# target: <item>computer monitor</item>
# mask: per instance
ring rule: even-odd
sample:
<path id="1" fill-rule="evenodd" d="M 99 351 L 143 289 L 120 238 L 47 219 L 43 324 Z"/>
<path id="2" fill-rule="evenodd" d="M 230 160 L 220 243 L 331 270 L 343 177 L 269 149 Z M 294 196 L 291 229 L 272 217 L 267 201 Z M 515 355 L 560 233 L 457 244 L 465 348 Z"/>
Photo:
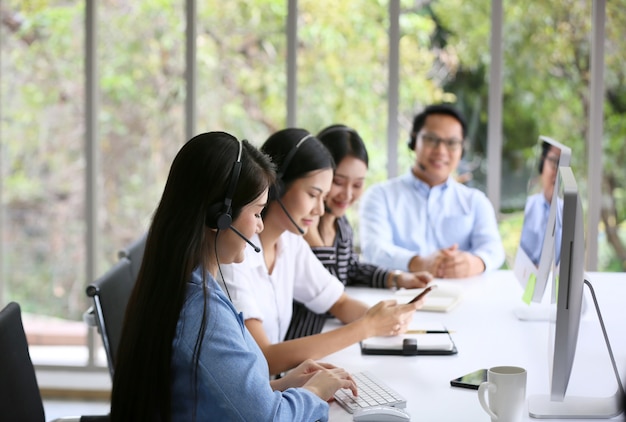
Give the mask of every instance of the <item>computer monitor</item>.
<path id="1" fill-rule="evenodd" d="M 578 196 L 578 188 L 570 167 L 560 167 L 557 198 L 562 207 L 557 206 L 556 224 L 562 223 L 560 252 L 554 244 L 553 253 L 553 287 L 556 291 L 557 301 L 557 311 L 554 338 L 554 350 L 552 360 L 551 399 L 561 401 L 565 396 L 575 354 L 582 311 L 584 278 L 584 263 L 585 257 L 583 216 L 581 202 Z"/>
<path id="2" fill-rule="evenodd" d="M 550 379 L 550 395 L 529 397 L 529 412 L 531 416 L 539 418 L 608 418 L 621 414 L 620 402 L 623 392 L 618 376 L 618 392 L 612 397 L 567 397 L 566 393 L 574 361 L 578 338 L 581 316 L 583 312 L 584 260 L 585 256 L 583 212 L 576 182 L 570 167 L 559 166 L 556 195 L 553 200 L 562 205 L 556 207 L 556 224 L 562 224 L 560 252 L 553 244 L 553 287 L 556 294 L 556 321 L 549 326 L 551 330 Z M 605 332 L 605 338 L 612 360 L 612 352 Z M 601 322 L 599 309 L 596 303 L 596 309 Z"/>
<path id="3" fill-rule="evenodd" d="M 526 320 L 548 320 L 554 313 L 549 305 L 553 300 L 545 294 L 548 285 L 553 256 L 553 250 L 555 243 L 560 249 L 560 224 L 556 225 L 556 203 L 553 199 L 558 188 L 557 173 L 558 166 L 569 166 L 571 158 L 571 149 L 564 145 L 546 136 L 540 136 L 538 141 L 537 150 L 536 170 L 538 174 L 532 176 L 528 184 L 528 191 L 520 240 L 513 267 L 513 272 L 524 289 L 523 300 L 527 305 L 521 305 L 515 311 L 519 319 Z M 531 304 L 544 302 L 547 306 L 539 306 Z"/>

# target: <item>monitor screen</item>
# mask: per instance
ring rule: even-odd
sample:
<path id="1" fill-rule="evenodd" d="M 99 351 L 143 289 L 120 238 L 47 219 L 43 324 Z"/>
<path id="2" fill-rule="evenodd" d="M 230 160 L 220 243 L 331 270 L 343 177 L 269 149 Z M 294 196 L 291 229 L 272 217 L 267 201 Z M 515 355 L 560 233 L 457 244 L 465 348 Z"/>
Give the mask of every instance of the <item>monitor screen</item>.
<path id="1" fill-rule="evenodd" d="M 548 283 L 553 257 L 553 250 L 555 243 L 560 249 L 560 224 L 556 225 L 556 203 L 553 199 L 558 188 L 557 173 L 558 166 L 569 166 L 571 155 L 570 148 L 546 136 L 540 136 L 537 144 L 535 175 L 529 180 L 522 230 L 513 268 L 514 273 L 524 289 L 523 299 L 528 304 L 532 302 L 542 302 Z"/>

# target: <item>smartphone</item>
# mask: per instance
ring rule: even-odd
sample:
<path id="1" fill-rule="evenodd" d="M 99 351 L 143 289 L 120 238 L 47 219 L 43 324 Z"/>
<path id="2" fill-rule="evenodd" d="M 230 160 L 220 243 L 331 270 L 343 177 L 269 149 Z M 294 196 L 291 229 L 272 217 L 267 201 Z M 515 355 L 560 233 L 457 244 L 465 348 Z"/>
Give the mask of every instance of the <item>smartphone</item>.
<path id="1" fill-rule="evenodd" d="M 480 369 L 478 370 L 454 379 L 450 381 L 451 386 L 471 389 L 478 390 L 480 383 L 487 381 L 487 369 Z"/>
<path id="2" fill-rule="evenodd" d="M 420 293 L 412 299 L 407 303 L 413 303 L 421 299 L 422 298 L 433 289 L 436 288 L 436 285 L 431 285 L 426 288 Z"/>

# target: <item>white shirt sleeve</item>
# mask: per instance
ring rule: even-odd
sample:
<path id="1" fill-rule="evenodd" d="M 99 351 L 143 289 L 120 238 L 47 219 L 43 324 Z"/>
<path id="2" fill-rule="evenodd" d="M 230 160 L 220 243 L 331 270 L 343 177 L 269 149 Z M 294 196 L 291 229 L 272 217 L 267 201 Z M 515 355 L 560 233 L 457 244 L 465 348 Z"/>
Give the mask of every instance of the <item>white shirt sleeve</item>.
<path id="1" fill-rule="evenodd" d="M 290 252 L 294 252 L 293 262 L 294 272 L 294 287 L 293 298 L 302 303 L 311 310 L 317 313 L 324 313 L 328 311 L 340 297 L 344 291 L 344 285 L 326 269 L 312 251 L 310 247 L 302 237 L 288 233 L 289 243 Z"/>
<path id="2" fill-rule="evenodd" d="M 244 262 L 236 264 L 221 265 L 222 276 L 226 282 L 224 290 L 230 297 L 236 309 L 243 313 L 244 319 L 260 319 L 268 337 L 274 343 L 282 341 L 290 324 L 292 313 L 292 303 L 295 298 L 313 311 L 319 313 L 327 312 L 339 298 L 344 290 L 344 285 L 327 271 L 301 236 L 286 232 L 279 239 L 276 260 L 272 274 L 268 274 L 262 252 L 256 253 L 250 248 L 246 249 Z M 260 240 L 255 236 L 251 240 L 262 247 Z"/>

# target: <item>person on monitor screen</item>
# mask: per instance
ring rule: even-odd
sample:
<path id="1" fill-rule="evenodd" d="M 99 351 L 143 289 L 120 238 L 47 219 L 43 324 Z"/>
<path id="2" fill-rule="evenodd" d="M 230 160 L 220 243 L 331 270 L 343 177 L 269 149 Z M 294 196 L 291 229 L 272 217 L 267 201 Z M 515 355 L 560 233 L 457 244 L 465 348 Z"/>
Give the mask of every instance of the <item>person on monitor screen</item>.
<path id="1" fill-rule="evenodd" d="M 309 228 L 304 237 L 314 253 L 324 266 L 346 286 L 366 286 L 376 288 L 416 288 L 425 287 L 432 279 L 432 275 L 425 271 L 413 273 L 387 269 L 360 261 L 353 247 L 353 230 L 345 214 L 348 208 L 358 200 L 362 194 L 369 161 L 366 146 L 357 131 L 344 125 L 336 124 L 322 130 L 316 137 L 329 149 L 336 166 L 330 191 L 324 200 L 325 211 Z M 328 314 L 317 314 L 309 310 L 302 303 L 294 301 L 293 315 L 285 339 L 291 339 L 319 333 Z"/>
<path id="2" fill-rule="evenodd" d="M 541 191 L 528 197 L 525 206 L 524 215 L 524 219 L 520 241 L 520 246 L 535 265 L 539 265 L 550 209 L 550 205 L 552 201 L 557 174 L 560 155 L 560 148 L 543 141 L 542 148 L 538 166 L 538 172 L 540 176 Z M 561 229 L 562 229 L 561 221 L 557 218 L 555 237 L 557 252 L 556 256 L 560 256 Z"/>
<path id="3" fill-rule="evenodd" d="M 420 301 L 410 304 L 399 304 L 394 300 L 382 301 L 371 307 L 346 295 L 343 283 L 330 273 L 317 258 L 303 237 L 324 211 L 324 198 L 330 190 L 333 175 L 334 163 L 330 153 L 319 140 L 304 129 L 288 128 L 272 134 L 261 147 L 261 151 L 269 155 L 278 168 L 276 182 L 271 190 L 269 202 L 264 212 L 264 231 L 250 238 L 261 250 L 257 254 L 250 248 L 246 249 L 246 260 L 223 267 L 223 279 L 238 310 L 242 312 L 246 325 L 267 358 L 271 374 L 276 375 L 297 365 L 307 359 L 318 359 L 369 337 L 395 335 L 405 332 L 416 311 L 424 303 Z M 317 315 L 329 312 L 345 325 L 330 331 L 289 340 L 284 340 L 291 322 L 293 299 L 303 304 Z M 323 325 L 324 321 L 301 321 L 303 325 L 311 322 Z M 313 330 L 320 333 L 321 327 Z"/>
<path id="4" fill-rule="evenodd" d="M 267 362 L 229 298 L 216 281 L 220 265 L 243 261 L 248 238 L 264 229 L 260 213 L 267 203 L 268 187 L 274 182 L 274 169 L 268 158 L 248 143 L 223 132 L 209 132 L 194 137 L 183 146 L 173 161 L 161 200 L 156 210 L 148 233 L 142 265 L 127 308 L 113 379 L 111 410 L 111 421 L 278 420 L 328 420 L 328 401 L 339 388 L 350 388 L 356 394 L 355 383 L 346 371 L 328 364 L 306 361 L 279 380 L 270 381 Z"/>
<path id="5" fill-rule="evenodd" d="M 505 255 L 492 205 L 482 191 L 459 184 L 453 177 L 462 156 L 466 134 L 465 119 L 458 110 L 446 103 L 428 106 L 414 118 L 408 146 L 415 154 L 415 162 L 411 170 L 404 175 L 373 185 L 364 194 L 360 202 L 360 241 L 364 259 L 377 265 L 408 271 L 430 271 L 435 277 L 452 278 L 462 278 L 477 275 L 485 271 L 499 268 L 504 261 Z"/>

